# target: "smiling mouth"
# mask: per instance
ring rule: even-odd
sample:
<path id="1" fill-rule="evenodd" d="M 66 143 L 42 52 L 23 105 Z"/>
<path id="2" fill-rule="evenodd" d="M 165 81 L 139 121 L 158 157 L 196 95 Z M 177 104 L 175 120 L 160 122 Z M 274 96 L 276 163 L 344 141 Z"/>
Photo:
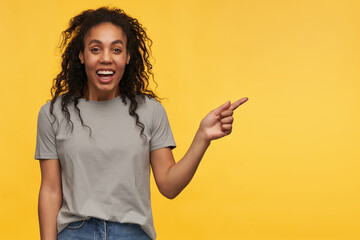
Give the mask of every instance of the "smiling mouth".
<path id="1" fill-rule="evenodd" d="M 115 73 L 114 71 L 110 70 L 100 70 L 96 72 L 100 79 L 104 81 L 108 81 L 112 79 L 112 78 Z"/>

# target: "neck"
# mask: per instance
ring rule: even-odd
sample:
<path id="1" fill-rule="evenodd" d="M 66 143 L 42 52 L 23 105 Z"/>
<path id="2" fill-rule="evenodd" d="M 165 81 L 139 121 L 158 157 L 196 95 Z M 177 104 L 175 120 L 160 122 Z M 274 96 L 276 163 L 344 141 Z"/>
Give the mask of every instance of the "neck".
<path id="1" fill-rule="evenodd" d="M 89 91 L 87 88 L 84 92 L 84 98 L 88 100 L 97 101 L 105 101 L 110 100 L 114 98 L 119 96 L 120 94 L 120 93 L 119 89 L 116 89 L 116 91 L 108 92 L 104 92 L 98 93 Z"/>

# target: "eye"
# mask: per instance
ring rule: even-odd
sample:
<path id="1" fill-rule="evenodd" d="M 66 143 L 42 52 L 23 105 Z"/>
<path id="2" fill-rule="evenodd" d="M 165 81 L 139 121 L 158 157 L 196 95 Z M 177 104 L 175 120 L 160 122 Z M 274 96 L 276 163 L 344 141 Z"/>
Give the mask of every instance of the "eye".
<path id="1" fill-rule="evenodd" d="M 121 53 L 123 51 L 121 49 L 117 48 L 115 48 L 114 51 L 116 53 Z"/>
<path id="2" fill-rule="evenodd" d="M 93 53 L 97 53 L 101 50 L 98 48 L 92 48 L 90 51 Z"/>

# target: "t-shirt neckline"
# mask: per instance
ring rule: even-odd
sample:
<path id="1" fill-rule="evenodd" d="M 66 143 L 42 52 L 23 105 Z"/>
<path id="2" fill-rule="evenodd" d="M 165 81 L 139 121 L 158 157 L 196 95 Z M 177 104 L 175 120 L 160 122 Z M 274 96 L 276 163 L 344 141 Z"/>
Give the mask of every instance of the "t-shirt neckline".
<path id="1" fill-rule="evenodd" d="M 93 104 L 106 104 L 114 102 L 118 100 L 120 100 L 120 96 L 117 96 L 113 98 L 112 99 L 100 101 L 94 100 L 88 100 L 84 98 L 80 98 L 78 99 L 79 101 Z"/>

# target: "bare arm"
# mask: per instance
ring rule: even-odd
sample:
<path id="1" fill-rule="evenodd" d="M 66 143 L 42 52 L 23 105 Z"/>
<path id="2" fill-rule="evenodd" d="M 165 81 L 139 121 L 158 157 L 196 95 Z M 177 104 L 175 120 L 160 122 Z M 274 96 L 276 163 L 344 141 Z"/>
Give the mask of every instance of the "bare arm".
<path id="1" fill-rule="evenodd" d="M 61 182 L 60 165 L 59 160 L 55 159 L 47 159 L 45 160 L 40 160 L 41 175 L 42 175 L 41 181 L 41 185 L 39 193 L 38 208 L 38 212 L 40 232 L 41 240 L 57 240 L 57 216 L 62 204 L 62 191 Z"/>
<path id="2" fill-rule="evenodd" d="M 153 171 L 155 180 L 159 190 L 166 198 L 172 199 L 176 197 L 188 184 L 191 180 L 206 150 L 210 143 L 203 140 L 198 131 L 192 143 L 187 152 L 181 160 L 176 164 L 172 152 L 170 148 L 162 148 L 151 152 L 151 164 Z"/>
<path id="3" fill-rule="evenodd" d="M 167 198 L 172 199 L 176 197 L 188 184 L 194 175 L 201 160 L 211 141 L 225 136 L 230 134 L 232 130 L 233 117 L 232 116 L 235 109 L 248 100 L 248 98 L 243 98 L 231 104 L 229 101 L 218 108 L 212 111 L 202 120 L 199 128 L 196 133 L 192 143 L 183 158 L 179 162 L 175 163 L 174 157 L 170 148 L 162 148 L 151 152 L 150 158 L 155 180 L 160 192 Z"/>

